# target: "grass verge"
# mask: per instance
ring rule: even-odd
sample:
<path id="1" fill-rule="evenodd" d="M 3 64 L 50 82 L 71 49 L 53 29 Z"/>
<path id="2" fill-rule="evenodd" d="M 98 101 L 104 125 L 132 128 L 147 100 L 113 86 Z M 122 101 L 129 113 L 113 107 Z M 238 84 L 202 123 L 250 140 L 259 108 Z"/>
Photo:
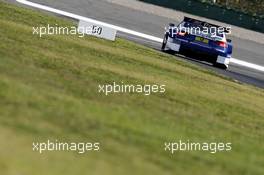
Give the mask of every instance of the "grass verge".
<path id="1" fill-rule="evenodd" d="M 244 175 L 249 174 L 260 175 L 264 173 L 263 163 L 264 145 L 264 95 L 263 90 L 249 86 L 236 83 L 203 69 L 172 57 L 135 44 L 122 39 L 112 42 L 91 37 L 80 38 L 76 36 L 47 36 L 40 38 L 32 33 L 32 26 L 46 25 L 73 26 L 72 22 L 41 13 L 0 2 L 0 122 L 0 172 L 5 175 L 22 174 L 32 175 L 61 174 L 115 174 L 158 174 L 210 175 L 237 174 Z M 91 152 L 84 154 L 79 154 L 75 152 L 46 152 L 42 154 L 32 151 L 32 142 L 47 141 L 47 139 L 69 142 L 101 142 L 101 152 Z M 164 142 L 180 140 L 198 142 L 232 142 L 232 151 L 214 154 L 196 151 L 190 152 L 178 152 L 172 155 L 164 151 Z M 166 93 L 147 96 L 140 94 L 116 94 L 108 96 L 98 93 L 98 85 L 115 82 L 119 83 L 134 84 L 166 84 Z"/>

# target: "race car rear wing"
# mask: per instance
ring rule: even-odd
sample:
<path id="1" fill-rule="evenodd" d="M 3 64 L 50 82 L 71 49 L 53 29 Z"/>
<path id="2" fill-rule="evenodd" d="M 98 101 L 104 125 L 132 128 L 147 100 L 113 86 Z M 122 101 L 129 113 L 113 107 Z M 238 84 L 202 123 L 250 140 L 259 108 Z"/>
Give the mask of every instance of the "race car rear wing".
<path id="1" fill-rule="evenodd" d="M 192 18 L 186 17 L 185 16 L 183 21 L 185 22 L 192 23 L 196 25 L 199 25 L 203 27 L 206 27 L 211 28 L 209 27 L 223 28 L 225 33 L 229 33 L 229 32 L 228 28 L 219 26 L 214 24 L 213 24 L 203 21 Z"/>

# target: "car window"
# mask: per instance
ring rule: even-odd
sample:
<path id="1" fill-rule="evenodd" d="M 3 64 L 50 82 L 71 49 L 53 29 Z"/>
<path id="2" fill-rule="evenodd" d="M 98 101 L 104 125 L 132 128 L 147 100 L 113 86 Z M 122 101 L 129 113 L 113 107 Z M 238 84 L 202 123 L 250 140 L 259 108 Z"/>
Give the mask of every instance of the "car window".
<path id="1" fill-rule="evenodd" d="M 198 23 L 193 22 L 195 23 L 184 22 L 184 21 L 177 26 L 181 28 L 186 28 L 190 29 L 193 28 L 193 30 L 189 30 L 189 33 L 196 34 L 201 34 L 201 33 L 205 36 L 207 37 L 220 39 L 224 38 L 224 33 L 220 33 L 222 32 L 215 27 L 209 27 L 205 28 L 205 27 L 200 24 L 202 23 L 196 22 Z"/>

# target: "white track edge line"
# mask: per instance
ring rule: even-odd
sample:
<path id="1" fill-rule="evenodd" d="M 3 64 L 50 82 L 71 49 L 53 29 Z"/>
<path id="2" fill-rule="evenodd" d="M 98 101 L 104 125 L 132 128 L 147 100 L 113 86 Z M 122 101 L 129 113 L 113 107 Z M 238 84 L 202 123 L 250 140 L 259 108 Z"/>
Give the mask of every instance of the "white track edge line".
<path id="1" fill-rule="evenodd" d="M 121 27 L 113 25 L 103 22 L 99 21 L 89 18 L 71 13 L 60 10 L 43 5 L 35 3 L 25 0 L 16 0 L 17 2 L 33 7 L 51 12 L 65 16 L 72 18 L 89 22 L 93 23 L 107 27 L 112 28 L 118 31 L 133 35 L 150 40 L 161 43 L 163 40 L 164 39 L 160 38 L 146 34 L 135 31 Z M 264 67 L 262 66 L 251 63 L 234 58 L 233 58 L 229 61 L 231 62 L 239 65 L 257 70 L 262 71 L 264 72 Z"/>
<path id="2" fill-rule="evenodd" d="M 255 64 L 240 60 L 235 58 L 231 58 L 230 62 L 232 62 L 232 63 L 240 65 L 246 67 L 254 69 L 260 71 L 264 72 L 264 67 L 259 65 Z"/>
<path id="3" fill-rule="evenodd" d="M 118 31 L 119 31 L 133 35 L 151 40 L 158 42 L 162 42 L 162 39 L 160 38 L 145 34 L 135 31 L 117 26 L 113 25 L 103 22 L 99 21 L 89 18 L 78 15 L 60 10 L 43 5 L 35 3 L 25 0 L 16 0 L 17 2 L 30 6 L 41 9 L 58 14 L 72 18 L 89 22 L 93 23 L 107 27 L 112 28 Z"/>

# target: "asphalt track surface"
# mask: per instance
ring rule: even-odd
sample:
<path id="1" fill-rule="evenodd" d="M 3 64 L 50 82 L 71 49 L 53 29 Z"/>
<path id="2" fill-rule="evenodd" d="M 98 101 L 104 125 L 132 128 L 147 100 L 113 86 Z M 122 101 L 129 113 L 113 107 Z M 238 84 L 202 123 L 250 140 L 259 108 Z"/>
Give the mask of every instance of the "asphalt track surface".
<path id="1" fill-rule="evenodd" d="M 55 0 L 57 1 L 49 0 L 31 0 L 31 2 L 34 2 L 76 14 L 104 22 L 133 30 L 158 37 L 163 38 L 164 29 L 165 25 L 171 22 L 178 24 L 181 21 L 171 21 L 171 19 L 158 16 L 140 11 L 134 10 L 129 8 L 106 2 L 103 0 Z M 232 78 L 241 82 L 251 84 L 259 87 L 264 88 L 264 72 L 245 67 L 235 64 L 230 64 L 228 70 L 223 70 L 215 68 L 208 64 L 204 62 L 200 62 L 186 57 L 180 57 L 205 68 L 213 70 L 221 74 Z M 251 41 L 233 37 L 231 37 L 234 46 L 233 57 L 237 59 L 245 61 L 262 66 L 264 66 L 264 45 Z M 130 35 L 118 32 L 118 36 L 125 38 L 155 49 L 160 50 L 161 44 L 159 43 L 140 38 Z"/>

